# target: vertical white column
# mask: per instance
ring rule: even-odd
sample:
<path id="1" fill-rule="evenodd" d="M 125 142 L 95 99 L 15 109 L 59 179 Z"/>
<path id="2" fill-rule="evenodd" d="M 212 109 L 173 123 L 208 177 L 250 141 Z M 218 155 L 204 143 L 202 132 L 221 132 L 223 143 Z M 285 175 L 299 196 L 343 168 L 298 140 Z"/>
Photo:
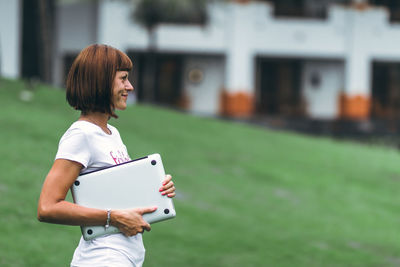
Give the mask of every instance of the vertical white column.
<path id="1" fill-rule="evenodd" d="M 369 96 L 371 90 L 370 81 L 371 69 L 370 65 L 370 60 L 367 52 L 365 46 L 364 30 L 362 26 L 362 19 L 359 18 L 358 12 L 352 12 L 352 17 L 351 19 L 353 22 L 349 31 L 347 53 L 346 58 L 345 77 L 345 90 L 346 94 L 351 95 L 364 95 Z"/>
<path id="2" fill-rule="evenodd" d="M 250 42 L 251 38 L 251 30 L 252 28 L 249 22 L 251 19 L 251 8 L 250 4 L 240 4 L 237 3 L 229 5 L 229 24 L 227 27 L 226 36 L 227 40 L 226 69 L 226 89 L 228 92 L 245 91 L 252 94 L 253 80 L 253 58 L 251 52 Z"/>
<path id="3" fill-rule="evenodd" d="M 371 100 L 371 69 L 370 48 L 368 42 L 372 37 L 371 32 L 372 23 L 376 23 L 380 16 L 375 16 L 374 11 L 367 8 L 359 8 L 359 6 L 354 6 L 354 8 L 348 10 L 346 18 L 347 22 L 346 36 L 347 48 L 345 67 L 345 84 L 344 91 L 341 97 L 340 104 L 341 116 L 345 118 L 356 119 L 365 119 L 369 117 L 369 113 Z"/>
<path id="4" fill-rule="evenodd" d="M 22 34 L 21 20 L 22 16 L 22 6 L 20 0 L 8 1 L 10 0 L 0 0 L 0 76 L 11 78 L 18 78 L 20 75 L 20 61 L 21 55 L 20 46 Z"/>
<path id="5" fill-rule="evenodd" d="M 251 44 L 253 28 L 251 24 L 254 5 L 246 1 L 242 3 L 232 3 L 228 5 L 228 24 L 226 30 L 227 51 L 226 58 L 226 78 L 224 91 L 221 96 L 221 107 L 220 109 L 223 114 L 235 117 L 243 117 L 250 116 L 253 111 L 254 102 L 253 83 L 253 58 Z"/>

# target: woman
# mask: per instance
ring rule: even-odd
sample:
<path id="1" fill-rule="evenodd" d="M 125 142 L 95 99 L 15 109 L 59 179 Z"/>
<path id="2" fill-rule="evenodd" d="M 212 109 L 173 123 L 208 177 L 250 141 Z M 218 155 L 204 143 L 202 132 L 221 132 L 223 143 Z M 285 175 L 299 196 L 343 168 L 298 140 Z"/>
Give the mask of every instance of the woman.
<path id="1" fill-rule="evenodd" d="M 129 92 L 134 90 L 128 79 L 129 72 L 132 68 L 132 62 L 124 53 L 110 46 L 94 44 L 82 50 L 75 60 L 68 75 L 66 93 L 67 100 L 70 105 L 81 112 L 79 119 L 73 123 L 61 138 L 55 160 L 44 182 L 38 205 L 38 220 L 46 222 L 71 225 L 112 225 L 119 228 L 121 233 L 97 238 L 91 241 L 85 241 L 82 237 L 73 257 L 71 266 L 141 266 L 144 260 L 145 251 L 142 240 L 142 234 L 144 230 L 149 231 L 151 226 L 142 218 L 142 214 L 154 212 L 157 207 L 148 207 L 125 210 L 115 210 L 109 211 L 89 208 L 65 201 L 68 191 L 78 175 L 100 168 L 125 162 L 130 160 L 126 147 L 123 143 L 116 128 L 108 124 L 110 117 L 118 118 L 114 110 L 124 110 Z M 169 174 L 160 187 L 160 194 L 175 197 L 175 188 Z"/>

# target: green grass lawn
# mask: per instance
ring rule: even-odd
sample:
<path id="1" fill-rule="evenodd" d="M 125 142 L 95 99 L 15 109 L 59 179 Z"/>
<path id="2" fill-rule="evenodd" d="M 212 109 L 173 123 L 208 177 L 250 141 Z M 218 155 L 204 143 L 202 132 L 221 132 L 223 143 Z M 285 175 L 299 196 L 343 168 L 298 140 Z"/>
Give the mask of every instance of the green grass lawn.
<path id="1" fill-rule="evenodd" d="M 143 235 L 147 252 L 145 266 L 385 266 L 400 266 L 400 155 L 396 150 L 275 131 L 212 119 L 200 118 L 156 107 L 137 105 L 119 113 L 120 119 L 109 122 L 118 128 L 132 158 L 139 157 L 156 152 L 161 154 L 167 172 L 172 174 L 177 187 L 177 196 L 174 200 L 177 212 L 175 219 L 153 225 L 152 231 Z M 33 99 L 29 102 L 21 101 L 21 92 L 26 86 L 20 81 L 4 80 L 0 81 L 0 151 L 1 155 L 0 166 L 0 266 L 68 266 L 80 236 L 80 228 L 40 223 L 36 220 L 36 206 L 42 183 L 52 163 L 60 136 L 79 115 L 66 104 L 64 91 L 37 85 L 33 90 Z"/>

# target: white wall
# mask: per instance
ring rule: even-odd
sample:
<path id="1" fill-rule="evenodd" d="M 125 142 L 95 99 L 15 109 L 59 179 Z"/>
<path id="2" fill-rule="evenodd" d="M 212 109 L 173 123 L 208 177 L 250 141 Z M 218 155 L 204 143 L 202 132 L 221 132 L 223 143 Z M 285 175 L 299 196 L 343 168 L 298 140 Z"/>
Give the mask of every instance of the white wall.
<path id="1" fill-rule="evenodd" d="M 88 45 L 97 41 L 97 8 L 95 3 L 90 1 L 86 1 L 82 2 L 65 3 L 62 7 L 58 9 L 57 20 L 58 44 L 59 49 L 63 51 L 79 51 Z"/>
<path id="2" fill-rule="evenodd" d="M 229 15 L 230 11 L 228 10 L 226 5 L 218 4 L 218 3 L 208 7 L 209 19 L 209 23 L 203 26 L 187 25 L 180 26 L 173 24 L 163 24 L 158 27 L 157 32 L 159 48 L 160 50 L 175 51 L 180 50 L 189 52 L 212 53 L 225 53 L 227 48 L 227 44 L 230 34 L 226 32 L 226 27 L 231 24 L 232 20 L 229 19 Z"/>
<path id="3" fill-rule="evenodd" d="M 186 25 L 164 24 L 160 25 L 156 28 L 157 42 L 157 48 L 161 51 L 179 51 L 203 53 L 222 53 L 225 49 L 225 36 L 223 30 L 225 26 L 225 11 L 223 6 L 218 4 L 210 8 L 211 23 L 204 27 Z M 147 30 L 141 25 L 132 19 L 132 13 L 134 12 L 135 6 L 133 1 L 119 1 L 101 0 L 99 12 L 99 42 L 109 44 L 124 50 L 130 49 L 143 50 L 148 47 L 149 41 Z"/>
<path id="4" fill-rule="evenodd" d="M 98 40 L 98 42 L 110 45 L 122 50 L 133 49 L 138 50 L 148 48 L 148 37 L 146 29 L 132 20 L 132 13 L 134 9 L 134 5 L 133 1 L 117 1 L 101 0 L 99 8 Z"/>
<path id="5" fill-rule="evenodd" d="M 11 78 L 17 78 L 20 76 L 21 46 L 21 31 L 22 29 L 21 24 L 22 10 L 22 6 L 19 0 L 0 0 L 0 76 Z"/>
<path id="6" fill-rule="evenodd" d="M 184 63 L 183 89 L 186 95 L 189 99 L 189 111 L 199 114 L 218 114 L 219 110 L 219 104 L 220 94 L 224 84 L 224 75 L 225 63 L 222 57 L 202 56 L 187 56 Z M 198 70 L 202 72 L 203 76 L 200 82 L 192 82 L 189 78 L 190 71 L 194 70 Z"/>
<path id="7" fill-rule="evenodd" d="M 73 2 L 60 2 L 57 9 L 56 20 L 56 52 L 57 54 L 54 58 L 54 66 L 53 79 L 56 85 L 62 86 L 63 84 L 64 65 L 63 58 L 67 53 L 77 53 L 87 46 L 97 42 L 97 27 L 98 29 L 97 20 L 98 12 L 96 3 L 92 1 Z"/>
<path id="8" fill-rule="evenodd" d="M 307 113 L 311 118 L 320 119 L 334 119 L 338 117 L 339 113 L 338 106 L 339 108 L 339 96 L 341 91 L 343 91 L 344 83 L 344 66 L 343 62 L 306 61 L 303 66 L 302 81 L 302 90 L 304 99 L 306 103 L 306 109 Z M 319 77 L 319 85 L 312 85 L 312 79 L 315 74 Z"/>

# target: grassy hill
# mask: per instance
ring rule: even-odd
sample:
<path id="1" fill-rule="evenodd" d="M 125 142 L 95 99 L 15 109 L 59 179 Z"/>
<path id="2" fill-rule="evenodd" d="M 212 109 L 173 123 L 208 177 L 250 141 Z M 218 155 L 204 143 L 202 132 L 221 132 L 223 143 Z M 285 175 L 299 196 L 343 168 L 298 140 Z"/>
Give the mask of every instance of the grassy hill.
<path id="1" fill-rule="evenodd" d="M 211 119 L 195 117 L 156 107 L 137 105 L 119 113 L 120 118 L 109 122 L 118 128 L 132 158 L 157 152 L 162 155 L 166 171 L 172 174 L 178 190 L 175 202 L 177 217 L 173 220 L 153 225 L 152 231 L 143 235 L 147 252 L 145 266 L 380 266 L 400 266 L 400 155 L 396 150 L 274 131 Z M 79 227 L 46 224 L 36 221 L 36 206 L 42 183 L 52 163 L 60 136 L 79 115 L 66 104 L 63 91 L 42 86 L 31 88 L 33 98 L 27 102 L 23 92 L 26 88 L 23 82 L 4 80 L 0 81 L 0 146 L 2 174 L 0 180 L 0 266 L 68 266 L 73 252 L 80 236 Z"/>

